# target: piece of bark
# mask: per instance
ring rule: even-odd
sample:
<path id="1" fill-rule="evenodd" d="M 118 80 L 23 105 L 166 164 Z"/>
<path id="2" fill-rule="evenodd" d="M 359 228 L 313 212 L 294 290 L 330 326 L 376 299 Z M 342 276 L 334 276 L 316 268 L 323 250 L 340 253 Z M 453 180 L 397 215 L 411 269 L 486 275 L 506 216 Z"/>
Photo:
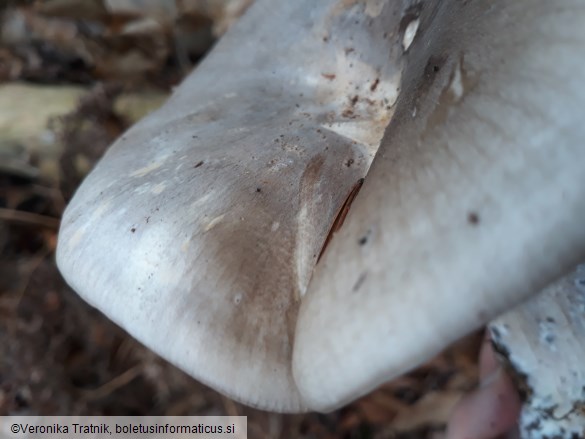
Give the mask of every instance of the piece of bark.
<path id="1" fill-rule="evenodd" d="M 570 439 L 585 437 L 585 265 L 580 265 L 574 272 L 543 290 L 539 295 L 494 321 L 490 327 L 495 347 L 514 376 L 524 401 L 520 422 L 521 439 L 545 439 L 549 438 Z"/>

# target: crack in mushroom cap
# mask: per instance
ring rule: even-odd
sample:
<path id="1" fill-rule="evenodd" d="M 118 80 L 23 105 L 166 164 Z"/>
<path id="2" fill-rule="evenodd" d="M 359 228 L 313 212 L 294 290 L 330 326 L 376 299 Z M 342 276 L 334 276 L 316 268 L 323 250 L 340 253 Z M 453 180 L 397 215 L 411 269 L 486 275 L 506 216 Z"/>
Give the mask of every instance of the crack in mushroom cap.
<path id="1" fill-rule="evenodd" d="M 366 173 L 393 110 L 400 79 L 402 51 L 398 34 L 389 36 L 386 27 L 399 29 L 396 7 L 378 2 L 280 1 L 276 4 L 268 0 L 257 2 L 178 89 L 165 106 L 130 129 L 110 149 L 85 180 L 64 214 L 57 253 L 58 265 L 68 283 L 88 301 L 146 345 L 201 381 L 246 404 L 277 411 L 298 411 L 306 409 L 291 373 L 293 341 L 299 303 L 335 215 L 356 182 Z"/>
<path id="2" fill-rule="evenodd" d="M 585 156 L 584 89 L 585 5 L 580 1 L 462 1 L 422 2 L 417 33 L 408 48 L 407 63 L 397 109 L 365 181 L 344 223 L 316 268 L 310 287 L 302 302 L 297 323 L 293 364 L 294 378 L 307 406 L 320 411 L 332 410 L 425 361 L 453 341 L 484 324 L 509 307 L 537 291 L 585 258 Z"/>

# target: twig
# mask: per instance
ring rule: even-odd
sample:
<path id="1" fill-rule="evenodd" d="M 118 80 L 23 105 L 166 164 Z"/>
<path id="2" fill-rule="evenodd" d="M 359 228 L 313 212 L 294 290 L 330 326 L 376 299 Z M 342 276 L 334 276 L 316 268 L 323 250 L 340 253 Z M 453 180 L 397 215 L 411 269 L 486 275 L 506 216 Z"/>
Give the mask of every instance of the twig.
<path id="1" fill-rule="evenodd" d="M 143 366 L 141 363 L 132 367 L 124 372 L 103 385 L 95 389 L 84 391 L 82 395 L 83 399 L 90 401 L 104 398 L 120 388 L 125 386 L 142 374 L 143 370 Z"/>
<path id="2" fill-rule="evenodd" d="M 30 262 L 30 268 L 28 268 L 26 276 L 24 278 L 24 282 L 13 301 L 13 306 L 15 310 L 18 307 L 32 279 L 32 277 L 35 272 L 41 265 L 44 260 L 51 254 L 54 249 L 47 247 L 42 250 L 38 252 Z M 1 215 L 1 208 L 0 211 L 0 219 L 2 218 Z"/>
<path id="3" fill-rule="evenodd" d="M 56 218 L 34 213 L 11 209 L 4 208 L 0 208 L 0 221 L 4 221 L 21 224 L 39 226 L 55 230 L 59 229 L 60 220 Z"/>

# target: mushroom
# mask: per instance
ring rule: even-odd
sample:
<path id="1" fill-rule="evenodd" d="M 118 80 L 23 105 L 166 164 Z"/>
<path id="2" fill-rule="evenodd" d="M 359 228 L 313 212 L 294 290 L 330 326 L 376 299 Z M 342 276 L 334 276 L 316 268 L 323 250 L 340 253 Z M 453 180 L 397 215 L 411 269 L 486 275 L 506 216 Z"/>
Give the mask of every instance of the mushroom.
<path id="1" fill-rule="evenodd" d="M 546 286 L 585 259 L 585 191 L 583 106 L 585 91 L 579 80 L 585 73 L 585 64 L 579 55 L 585 35 L 578 25 L 585 17 L 584 5 L 571 1 L 551 4 L 544 1 L 530 2 L 441 1 L 420 4 L 418 33 L 410 45 L 396 109 L 368 175 L 346 218 L 315 271 L 308 294 L 303 298 L 296 329 L 293 375 L 307 405 L 328 411 L 372 390 L 381 383 L 412 368 L 451 343 Z"/>
<path id="2" fill-rule="evenodd" d="M 78 293 L 139 340 L 199 380 L 244 403 L 269 410 L 291 412 L 307 409 L 292 377 L 292 351 L 298 307 L 337 211 L 368 169 L 392 112 L 400 81 L 402 50 L 397 33 L 391 52 L 383 35 L 388 24 L 398 30 L 401 21 L 392 8 L 365 8 L 359 4 L 345 8 L 331 1 L 317 4 L 306 2 L 257 3 L 214 49 L 162 108 L 131 128 L 110 149 L 76 192 L 63 217 L 56 260 L 67 281 Z"/>
<path id="3" fill-rule="evenodd" d="M 564 274 L 585 257 L 585 177 L 582 148 L 585 63 L 579 55 L 585 42 L 585 8 L 578 0 L 505 2 L 480 0 L 411 2 L 326 0 L 257 1 L 161 108 L 134 126 L 114 144 L 82 184 L 64 214 L 57 253 L 58 264 L 67 281 L 79 294 L 149 347 L 201 381 L 246 404 L 274 411 L 333 410 L 426 360 L 452 342 L 483 325 Z"/>

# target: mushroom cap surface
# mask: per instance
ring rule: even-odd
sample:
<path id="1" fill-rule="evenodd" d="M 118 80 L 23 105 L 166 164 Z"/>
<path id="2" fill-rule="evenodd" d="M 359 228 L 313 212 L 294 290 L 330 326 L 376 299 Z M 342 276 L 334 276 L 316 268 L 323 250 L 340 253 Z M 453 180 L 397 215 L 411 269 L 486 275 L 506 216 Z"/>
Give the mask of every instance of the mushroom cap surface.
<path id="1" fill-rule="evenodd" d="M 299 304 L 330 227 L 349 192 L 366 173 L 393 110 L 400 78 L 402 53 L 397 34 L 390 48 L 383 32 L 388 24 L 398 28 L 398 18 L 390 7 L 374 8 L 361 3 L 342 5 L 334 1 L 269 1 L 258 1 L 174 93 L 163 107 L 137 124 L 115 142 L 80 187 L 63 216 L 56 262 L 67 281 L 81 296 L 147 346 L 204 383 L 241 402 L 272 411 L 301 411 L 306 408 L 297 390 L 291 372 L 293 340 Z"/>
<path id="2" fill-rule="evenodd" d="M 513 305 L 535 293 L 585 259 L 585 118 L 585 57 L 585 5 L 579 1 L 446 1 L 420 3 L 417 32 L 409 46 L 398 105 L 373 163 L 341 229 L 332 240 L 315 271 L 307 296 L 303 298 L 297 323 L 293 363 L 295 381 L 308 406 L 321 411 L 332 410 L 376 388 L 380 384 L 415 367 L 463 335 L 483 325 Z"/>

